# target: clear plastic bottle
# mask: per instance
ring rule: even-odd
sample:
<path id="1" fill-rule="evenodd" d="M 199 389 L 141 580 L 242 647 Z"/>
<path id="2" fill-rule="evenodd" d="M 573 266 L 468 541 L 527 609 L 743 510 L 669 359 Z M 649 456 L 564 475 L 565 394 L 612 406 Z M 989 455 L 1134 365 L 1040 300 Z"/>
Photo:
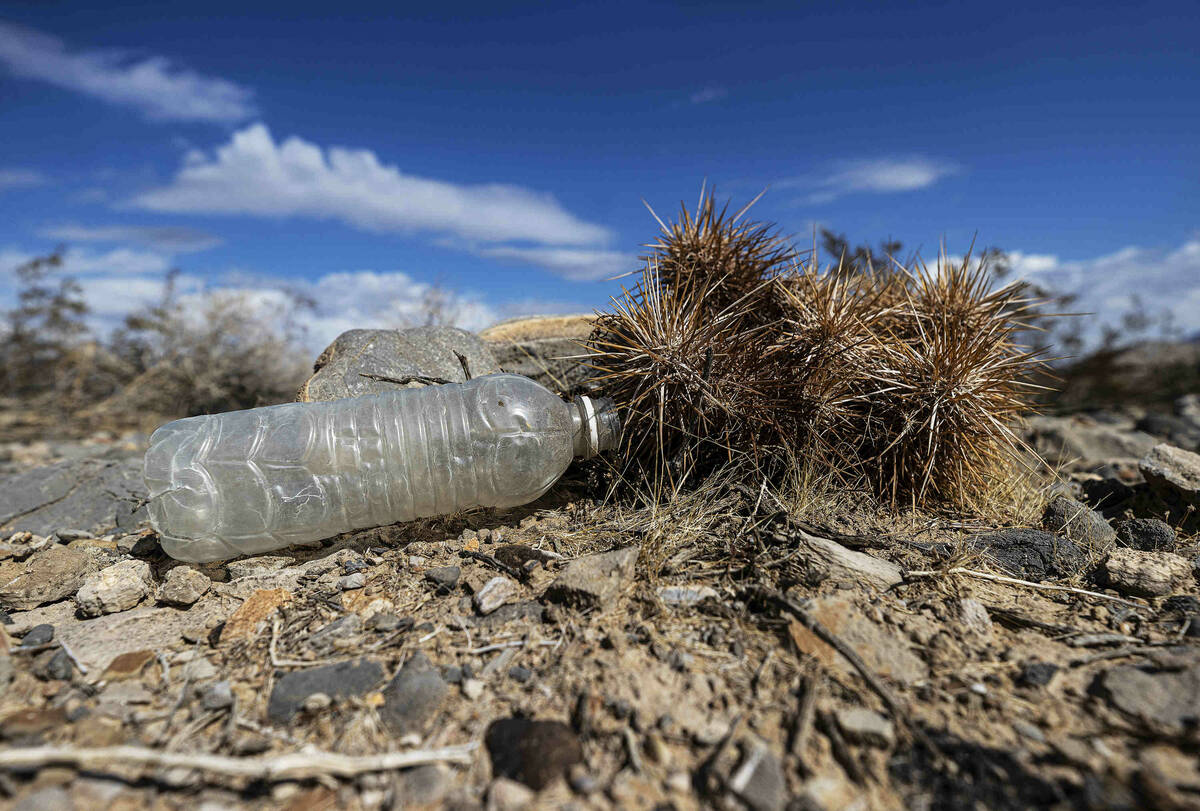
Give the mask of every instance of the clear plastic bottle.
<path id="1" fill-rule="evenodd" d="M 454 512 L 471 507 L 511 507 L 530 502 L 548 490 L 575 457 L 587 458 L 618 444 L 620 427 L 611 401 L 580 397 L 569 404 L 528 377 L 497 373 L 459 384 L 438 385 L 318 403 L 293 403 L 178 420 L 160 427 L 151 437 L 144 465 L 151 521 L 167 554 L 182 561 L 202 562 L 261 553 L 354 530 Z"/>

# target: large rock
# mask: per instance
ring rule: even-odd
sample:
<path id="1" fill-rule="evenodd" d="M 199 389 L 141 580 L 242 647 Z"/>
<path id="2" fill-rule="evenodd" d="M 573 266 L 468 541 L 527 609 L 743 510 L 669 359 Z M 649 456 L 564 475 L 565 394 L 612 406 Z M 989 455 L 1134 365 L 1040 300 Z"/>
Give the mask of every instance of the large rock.
<path id="1" fill-rule="evenodd" d="M 1200 455 L 1164 443 L 1155 446 L 1140 461 L 1139 468 L 1149 484 L 1168 502 L 1186 508 L 1190 506 L 1200 510 Z"/>
<path id="2" fill-rule="evenodd" d="M 88 577 L 76 596 L 75 601 L 79 611 L 84 617 L 93 617 L 125 611 L 135 606 L 149 593 L 152 583 L 150 565 L 140 560 L 125 560 L 107 567 Z"/>
<path id="3" fill-rule="evenodd" d="M 99 568 L 97 558 L 84 549 L 55 545 L 35 553 L 25 564 L 23 571 L 12 580 L 0 586 L 0 603 L 9 608 L 21 611 L 31 609 L 43 604 L 63 600 L 75 594 L 87 577 Z"/>
<path id="4" fill-rule="evenodd" d="M 325 401 L 426 385 L 415 378 L 437 379 L 453 382 L 465 382 L 466 376 L 455 352 L 465 356 L 473 377 L 499 372 L 500 368 L 487 345 L 474 334 L 452 327 L 421 327 L 407 330 L 351 330 L 341 334 L 317 359 L 312 377 L 301 386 L 297 399 L 302 402 Z"/>
<path id="5" fill-rule="evenodd" d="M 513 717 L 496 720 L 489 725 L 483 739 L 491 759 L 493 774 L 518 781 L 536 790 L 540 790 L 568 771 L 574 765 L 583 761 L 582 747 L 577 736 L 565 723 L 552 720 L 534 720 Z"/>
<path id="6" fill-rule="evenodd" d="M 63 529 L 81 530 L 96 536 L 118 529 L 129 532 L 149 524 L 143 502 L 147 492 L 142 477 L 142 464 L 140 458 L 113 461 L 90 458 L 63 461 L 23 472 L 0 481 L 0 531 L 28 531 L 42 536 Z"/>
<path id="7" fill-rule="evenodd" d="M 583 356 L 588 354 L 584 344 L 593 329 L 594 315 L 588 314 L 525 317 L 501 322 L 481 332 L 480 337 L 487 342 L 502 371 L 524 375 L 561 394 L 567 394 L 580 388 L 593 372 Z"/>
<path id="8" fill-rule="evenodd" d="M 1026 438 L 1041 455 L 1052 462 L 1070 463 L 1078 467 L 1091 467 L 1112 460 L 1140 458 L 1154 446 L 1156 439 L 1145 433 L 1099 422 L 1086 416 L 1079 415 L 1071 417 L 1036 416 L 1027 421 Z"/>
<path id="9" fill-rule="evenodd" d="M 1191 562 L 1181 556 L 1168 552 L 1149 552 L 1130 549 L 1114 549 L 1103 564 L 1103 575 L 1106 583 L 1122 593 L 1145 597 L 1157 597 L 1169 594 L 1191 580 L 1192 568 Z"/>
<path id="10" fill-rule="evenodd" d="M 1033 581 L 1041 581 L 1051 576 L 1066 577 L 1077 573 L 1087 565 L 1087 555 L 1076 543 L 1068 538 L 1059 538 L 1044 531 L 1018 528 L 1005 530 L 974 536 L 968 540 L 971 546 L 986 552 L 1010 575 Z"/>

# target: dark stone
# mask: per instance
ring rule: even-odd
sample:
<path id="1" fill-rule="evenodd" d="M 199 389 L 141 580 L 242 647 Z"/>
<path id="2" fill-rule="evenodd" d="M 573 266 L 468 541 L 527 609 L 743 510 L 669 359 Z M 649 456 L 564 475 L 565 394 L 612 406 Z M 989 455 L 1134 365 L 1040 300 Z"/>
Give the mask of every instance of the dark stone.
<path id="1" fill-rule="evenodd" d="M 1117 524 L 1117 540 L 1121 545 L 1144 551 L 1172 551 L 1175 547 L 1177 540 L 1176 531 L 1162 520 L 1150 518 L 1134 518 Z"/>
<path id="2" fill-rule="evenodd" d="M 1110 705 L 1140 722 L 1149 729 L 1163 730 L 1169 734 L 1180 735 L 1195 729 L 1200 720 L 1200 664 L 1193 663 L 1190 667 L 1154 669 L 1153 667 L 1127 666 L 1117 667 L 1100 674 L 1093 683 L 1092 691 L 1105 698 Z"/>
<path id="3" fill-rule="evenodd" d="M 1102 516 L 1085 505 L 1072 499 L 1061 496 L 1052 500 L 1045 509 L 1042 520 L 1043 528 L 1050 532 L 1061 533 L 1075 542 L 1086 545 L 1103 545 L 1113 540 L 1116 533 Z"/>
<path id="4" fill-rule="evenodd" d="M 1024 686 L 1035 686 L 1039 687 L 1047 685 L 1053 678 L 1059 670 L 1059 666 L 1051 663 L 1032 661 L 1023 664 L 1017 681 Z"/>
<path id="5" fill-rule="evenodd" d="M 38 535 L 47 536 L 64 526 L 78 529 L 94 537 L 119 529 L 129 533 L 149 524 L 143 501 L 147 492 L 142 477 L 141 459 L 110 461 L 92 458 L 66 460 L 22 472 L 0 481 L 0 531 L 28 531 Z"/>
<path id="6" fill-rule="evenodd" d="M 517 570 L 524 570 L 528 561 L 535 561 L 539 563 L 545 563 L 553 559 L 550 555 L 526 545 L 520 544 L 503 544 L 492 550 L 492 555 L 501 562 Z"/>
<path id="7" fill-rule="evenodd" d="M 55 630 L 53 625 L 47 624 L 40 624 L 30 629 L 22 640 L 20 648 L 28 648 L 48 644 L 53 640 Z"/>
<path id="8" fill-rule="evenodd" d="M 491 757 L 493 774 L 518 781 L 535 790 L 540 790 L 583 760 L 582 748 L 578 738 L 568 725 L 558 721 L 533 720 L 521 718 L 507 718 L 492 722 L 485 733 L 485 744 Z"/>
<path id="9" fill-rule="evenodd" d="M 786 778 L 782 765 L 766 744 L 760 741 L 755 741 L 747 745 L 741 762 L 729 781 L 730 788 L 752 811 L 781 811 L 784 807 L 788 794 Z"/>
<path id="10" fill-rule="evenodd" d="M 510 622 L 517 621 L 533 622 L 539 623 L 543 621 L 544 609 L 540 604 L 532 601 L 505 604 L 488 615 L 470 617 L 469 621 L 476 627 L 486 630 L 490 630 Z"/>
<path id="11" fill-rule="evenodd" d="M 451 593 L 456 586 L 461 575 L 461 570 L 459 566 L 451 565 L 433 568 L 425 572 L 424 579 L 433 585 L 436 593 L 444 595 Z"/>
<path id="12" fill-rule="evenodd" d="M 412 628 L 415 622 L 411 617 L 407 617 L 401 618 L 394 614 L 387 612 L 381 612 L 371 616 L 366 623 L 366 628 L 381 632 L 390 632 L 400 630 L 408 630 Z"/>
<path id="13" fill-rule="evenodd" d="M 45 680 L 69 680 L 74 673 L 74 666 L 69 657 L 62 648 L 51 651 L 46 651 L 35 659 L 32 669 L 35 675 Z"/>
<path id="14" fill-rule="evenodd" d="M 7 611 L 0 607 L 0 624 L 9 625 L 14 624 L 11 616 Z"/>
<path id="15" fill-rule="evenodd" d="M 446 682 L 450 684 L 458 684 L 463 681 L 464 675 L 462 667 L 454 665 L 445 668 L 443 672 L 443 677 Z"/>
<path id="16" fill-rule="evenodd" d="M 1172 613 L 1184 616 L 1200 615 L 1200 600 L 1194 596 L 1190 595 L 1177 595 L 1167 598 L 1162 605 L 1162 611 L 1165 613 Z"/>
<path id="17" fill-rule="evenodd" d="M 525 667 L 519 666 L 514 666 L 508 672 L 509 676 L 515 681 L 522 684 L 528 683 L 533 677 L 533 672 Z"/>
<path id="18" fill-rule="evenodd" d="M 351 638 L 361 633 L 363 623 L 360 617 L 353 613 L 349 613 L 323 626 L 323 627 L 312 633 L 307 642 L 308 647 L 313 650 L 321 650 L 331 648 L 336 641 Z"/>
<path id="19" fill-rule="evenodd" d="M 385 703 L 379 710 L 380 717 L 398 737 L 412 732 L 423 734 L 426 726 L 438 709 L 448 690 L 448 686 L 436 668 L 424 653 L 418 652 L 408 659 L 383 691 Z"/>
<path id="20" fill-rule="evenodd" d="M 297 398 L 301 402 L 325 401 L 426 385 L 418 380 L 400 384 L 394 381 L 420 377 L 462 383 L 467 379 L 455 351 L 466 358 L 473 378 L 499 372 L 500 368 L 485 343 L 472 333 L 449 327 L 421 327 L 407 330 L 352 330 L 342 333 L 317 359 L 312 377 L 302 386 Z"/>
<path id="21" fill-rule="evenodd" d="M 1058 538 L 1051 534 L 1036 529 L 1007 529 L 970 538 L 971 545 L 990 554 L 1009 575 L 1033 581 L 1040 581 L 1052 576 L 1068 576 L 1076 573 L 1086 566 L 1087 556 L 1077 544 L 1068 538 Z"/>
<path id="22" fill-rule="evenodd" d="M 386 678 L 382 667 L 376 662 L 364 659 L 346 661 L 288 673 L 278 678 L 269 700 L 267 710 L 268 719 L 275 723 L 286 723 L 294 717 L 308 697 L 317 693 L 323 693 L 336 700 L 366 694 Z"/>
<path id="23" fill-rule="evenodd" d="M 1200 450 L 1200 428 L 1190 420 L 1184 417 L 1158 412 L 1151 412 L 1140 419 L 1136 425 L 1136 429 L 1163 439 L 1173 445 L 1192 451 Z"/>

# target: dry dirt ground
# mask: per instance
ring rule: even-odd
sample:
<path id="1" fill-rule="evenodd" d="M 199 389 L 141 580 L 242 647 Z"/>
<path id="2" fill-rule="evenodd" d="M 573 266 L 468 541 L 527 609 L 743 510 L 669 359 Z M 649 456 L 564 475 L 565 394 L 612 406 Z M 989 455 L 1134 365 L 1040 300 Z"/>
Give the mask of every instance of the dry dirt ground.
<path id="1" fill-rule="evenodd" d="M 888 518 L 843 496 L 837 514 L 810 510 L 801 522 L 756 494 L 672 504 L 655 511 L 608 508 L 590 499 L 587 471 L 577 471 L 536 505 L 356 533 L 314 548 L 208 566 L 183 565 L 163 556 L 151 531 L 38 535 L 19 531 L 0 544 L 0 788 L 0 807 L 21 809 L 418 808 L 738 809 L 1200 808 L 1200 599 L 1191 567 L 1195 539 L 1183 533 L 1156 551 L 1131 550 L 1076 515 L 1053 535 L 989 535 L 996 527 Z M 8 473 L 51 460 L 65 449 L 9 449 Z M 1127 569 L 1096 583 L 1111 557 Z M 92 442 L 137 447 L 137 439 L 101 437 Z M 1017 576 L 1014 584 L 976 575 Z"/>

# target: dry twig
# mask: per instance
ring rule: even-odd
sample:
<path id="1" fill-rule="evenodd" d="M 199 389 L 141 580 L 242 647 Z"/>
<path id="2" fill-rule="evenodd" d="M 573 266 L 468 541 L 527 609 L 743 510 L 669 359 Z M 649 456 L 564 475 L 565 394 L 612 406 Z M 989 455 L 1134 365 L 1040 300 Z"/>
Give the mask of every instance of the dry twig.
<path id="1" fill-rule="evenodd" d="M 1093 597 L 1106 600 L 1138 609 L 1146 607 L 1118 597 L 1074 587 L 1037 583 L 1030 581 L 968 569 L 964 567 L 952 567 L 944 570 L 930 570 L 908 571 L 903 574 L 905 578 L 930 577 L 946 574 L 962 574 L 981 579 L 997 582 L 1028 587 L 1036 589 L 1058 591 Z"/>

